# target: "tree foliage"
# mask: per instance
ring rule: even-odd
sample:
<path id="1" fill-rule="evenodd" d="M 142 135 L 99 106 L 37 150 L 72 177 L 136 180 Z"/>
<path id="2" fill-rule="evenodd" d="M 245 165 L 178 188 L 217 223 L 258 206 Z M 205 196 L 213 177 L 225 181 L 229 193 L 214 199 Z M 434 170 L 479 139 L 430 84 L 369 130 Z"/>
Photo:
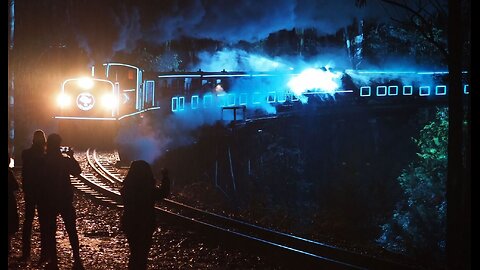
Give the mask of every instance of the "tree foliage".
<path id="1" fill-rule="evenodd" d="M 445 252 L 446 222 L 446 190 L 447 168 L 448 124 L 448 113 L 447 108 L 441 108 L 437 110 L 435 119 L 426 124 L 420 132 L 419 137 L 412 139 L 418 147 L 417 158 L 404 169 L 398 179 L 400 185 L 404 193 L 404 200 L 399 203 L 390 221 L 382 226 L 382 234 L 377 241 L 387 249 L 412 255 L 421 259 L 436 263 L 443 263 L 442 258 Z"/>

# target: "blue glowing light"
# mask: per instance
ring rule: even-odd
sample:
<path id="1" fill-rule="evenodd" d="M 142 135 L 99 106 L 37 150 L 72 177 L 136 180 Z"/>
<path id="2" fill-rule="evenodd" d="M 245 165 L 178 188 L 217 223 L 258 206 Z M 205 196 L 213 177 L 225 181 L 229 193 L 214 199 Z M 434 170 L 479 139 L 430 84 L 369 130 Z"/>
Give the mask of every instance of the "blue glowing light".
<path id="1" fill-rule="evenodd" d="M 274 103 L 276 100 L 276 92 L 269 92 L 267 96 L 267 103 Z"/>
<path id="2" fill-rule="evenodd" d="M 224 93 L 222 93 L 217 95 L 217 105 L 220 107 L 226 107 L 227 105 L 227 101 L 226 94 Z"/>
<path id="3" fill-rule="evenodd" d="M 387 94 L 387 86 L 377 86 L 376 93 L 377 96 L 386 96 Z"/>
<path id="4" fill-rule="evenodd" d="M 259 92 L 254 92 L 252 98 L 252 104 L 260 104 L 261 96 Z"/>
<path id="5" fill-rule="evenodd" d="M 242 105 L 247 105 L 247 97 L 248 99 L 247 93 L 241 93 L 239 96 L 239 104 Z"/>
<path id="6" fill-rule="evenodd" d="M 428 75 L 443 74 L 448 74 L 448 71 L 440 71 L 438 72 L 419 72 L 416 74 Z"/>
<path id="7" fill-rule="evenodd" d="M 341 75 L 344 73 L 333 72 L 327 68 L 319 69 L 309 68 L 298 74 L 255 74 L 239 74 L 239 76 L 267 76 L 254 81 L 255 85 L 253 88 L 250 79 L 239 79 L 234 88 L 232 82 L 225 90 L 219 83 L 216 88 L 217 92 L 203 95 L 203 107 L 216 109 L 240 105 L 245 106 L 250 106 L 256 110 L 262 109 L 269 113 L 275 113 L 277 105 L 289 101 L 293 102 L 299 101 L 305 104 L 312 95 L 319 95 L 322 101 L 329 94 L 335 101 L 335 93 L 359 93 L 360 97 L 392 97 L 401 95 L 408 96 L 416 95 L 418 90 L 418 96 L 447 96 L 447 85 L 436 85 L 433 78 L 418 75 L 446 74 L 442 72 L 406 72 L 374 71 L 357 71 L 356 77 L 352 77 L 353 83 L 359 87 L 352 90 L 346 90 L 339 88 L 342 84 Z M 199 94 L 183 97 L 179 96 L 172 98 L 172 111 L 176 112 L 188 109 L 196 110 L 201 107 Z M 377 79 L 369 74 L 397 74 L 397 73 L 409 75 L 403 78 L 391 76 L 386 79 L 382 78 Z M 469 84 L 464 84 L 464 93 L 469 94 Z M 219 74 L 226 77 L 236 76 L 236 74 Z M 217 75 L 204 75 L 214 78 Z M 392 86 L 390 82 L 399 82 Z M 191 103 L 185 108 L 185 102 Z M 217 78 L 217 83 L 223 82 Z"/>
<path id="8" fill-rule="evenodd" d="M 184 107 L 185 105 L 185 97 L 181 96 L 183 97 L 172 97 L 171 102 L 171 110 L 172 112 L 181 111 L 185 109 Z"/>
<path id="9" fill-rule="evenodd" d="M 419 89 L 419 95 L 422 96 L 426 96 L 430 95 L 430 86 L 421 86 Z"/>
<path id="10" fill-rule="evenodd" d="M 191 98 L 191 107 L 192 109 L 196 109 L 200 106 L 198 106 L 199 102 L 199 96 L 197 95 L 193 95 Z"/>
<path id="11" fill-rule="evenodd" d="M 179 97 L 178 100 L 178 110 L 184 110 L 185 101 L 185 97 L 181 96 L 183 97 Z"/>
<path id="12" fill-rule="evenodd" d="M 234 94 L 228 94 L 227 97 L 227 105 L 230 106 L 235 106 L 236 102 L 236 95 Z"/>
<path id="13" fill-rule="evenodd" d="M 171 110 L 172 112 L 176 112 L 178 109 L 178 97 L 172 97 L 171 102 Z"/>
<path id="14" fill-rule="evenodd" d="M 282 103 L 286 102 L 287 96 L 286 98 L 286 93 L 284 92 L 279 92 L 281 93 L 277 93 L 277 101 L 280 103 Z"/>
<path id="15" fill-rule="evenodd" d="M 371 87 L 369 86 L 362 86 L 364 87 L 360 87 L 360 96 L 364 97 L 369 96 L 371 96 Z"/>
<path id="16" fill-rule="evenodd" d="M 204 108 L 207 108 L 212 106 L 213 100 L 213 96 L 210 94 L 208 94 L 203 96 L 203 102 Z"/>
<path id="17" fill-rule="evenodd" d="M 446 91 L 447 87 L 444 85 L 437 85 L 435 89 L 435 94 L 438 95 L 446 95 Z"/>
<path id="18" fill-rule="evenodd" d="M 469 86 L 470 85 L 466 84 L 464 86 L 464 94 L 469 94 L 470 93 L 469 90 Z"/>
<path id="19" fill-rule="evenodd" d="M 390 96 L 394 96 L 398 95 L 398 86 L 388 86 L 388 95 Z"/>
<path id="20" fill-rule="evenodd" d="M 413 93 L 413 86 L 403 86 L 403 95 L 412 95 Z"/>
<path id="21" fill-rule="evenodd" d="M 351 90 L 336 90 L 336 93 L 352 93 L 355 91 Z"/>
<path id="22" fill-rule="evenodd" d="M 391 70 L 386 71 L 382 70 L 357 70 L 347 69 L 346 72 L 349 73 L 368 74 L 412 74 L 425 75 L 448 74 L 448 71 L 427 71 L 423 72 L 411 71 Z M 462 73 L 466 73 L 468 72 L 464 72 Z"/>

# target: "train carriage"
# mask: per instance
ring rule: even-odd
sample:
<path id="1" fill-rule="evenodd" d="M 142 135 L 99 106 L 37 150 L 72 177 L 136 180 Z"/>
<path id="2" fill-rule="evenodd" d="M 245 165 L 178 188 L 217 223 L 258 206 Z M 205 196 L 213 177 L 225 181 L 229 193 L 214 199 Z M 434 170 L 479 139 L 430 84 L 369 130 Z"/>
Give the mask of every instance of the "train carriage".
<path id="1" fill-rule="evenodd" d="M 305 107 L 321 108 L 342 105 L 352 106 L 426 103 L 446 103 L 447 95 L 446 72 L 374 71 L 354 70 L 334 71 L 328 68 L 310 69 L 300 73 L 226 72 L 228 71 L 212 72 L 199 71 L 193 72 L 145 72 L 139 67 L 121 63 L 105 63 L 95 72 L 91 78 L 73 78 L 63 82 L 59 100 L 60 107 L 57 119 L 119 120 L 151 110 L 161 110 L 167 113 L 178 113 L 195 110 L 199 113 L 215 110 L 220 113 L 226 108 L 245 107 L 249 117 L 275 114 Z M 466 71 L 464 77 L 463 91 L 466 96 L 470 93 Z"/>

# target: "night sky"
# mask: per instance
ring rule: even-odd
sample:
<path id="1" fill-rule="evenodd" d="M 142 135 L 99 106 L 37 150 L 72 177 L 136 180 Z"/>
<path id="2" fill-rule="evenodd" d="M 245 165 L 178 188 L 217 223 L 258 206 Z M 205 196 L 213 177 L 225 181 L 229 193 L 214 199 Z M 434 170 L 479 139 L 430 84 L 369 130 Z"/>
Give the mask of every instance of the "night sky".
<path id="1" fill-rule="evenodd" d="M 391 17 L 404 18 L 400 10 L 379 1 L 373 1 L 362 7 L 358 7 L 353 0 L 325 1 L 310 0 L 298 1 L 282 0 L 269 1 L 224 1 L 218 0 L 204 1 L 92 1 L 71 0 L 67 1 L 17 1 L 16 6 L 16 44 L 21 47 L 24 40 L 31 46 L 35 43 L 39 46 L 77 46 L 83 49 L 88 56 L 99 62 L 110 60 L 119 52 L 129 52 L 135 49 L 140 43 L 155 44 L 186 37 L 218 40 L 228 44 L 234 44 L 240 41 L 254 42 L 266 38 L 269 34 L 282 30 L 291 30 L 295 28 L 314 28 L 321 34 L 331 34 L 352 23 L 353 19 L 374 19 L 387 20 Z"/>

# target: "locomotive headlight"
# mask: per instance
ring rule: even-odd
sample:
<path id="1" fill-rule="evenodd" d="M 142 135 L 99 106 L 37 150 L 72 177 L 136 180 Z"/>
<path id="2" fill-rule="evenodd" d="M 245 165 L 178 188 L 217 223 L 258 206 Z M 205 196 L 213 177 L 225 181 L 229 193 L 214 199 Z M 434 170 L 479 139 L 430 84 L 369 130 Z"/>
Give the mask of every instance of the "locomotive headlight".
<path id="1" fill-rule="evenodd" d="M 64 94 L 60 94 L 57 98 L 57 104 L 62 108 L 64 108 L 70 106 L 71 102 L 71 100 L 70 96 Z"/>
<path id="2" fill-rule="evenodd" d="M 78 84 L 82 89 L 87 90 L 92 88 L 94 83 L 92 79 L 88 78 L 82 78 L 78 80 Z"/>
<path id="3" fill-rule="evenodd" d="M 103 107 L 107 109 L 111 109 L 115 108 L 118 102 L 116 98 L 111 94 L 106 94 L 102 96 L 101 101 Z"/>

